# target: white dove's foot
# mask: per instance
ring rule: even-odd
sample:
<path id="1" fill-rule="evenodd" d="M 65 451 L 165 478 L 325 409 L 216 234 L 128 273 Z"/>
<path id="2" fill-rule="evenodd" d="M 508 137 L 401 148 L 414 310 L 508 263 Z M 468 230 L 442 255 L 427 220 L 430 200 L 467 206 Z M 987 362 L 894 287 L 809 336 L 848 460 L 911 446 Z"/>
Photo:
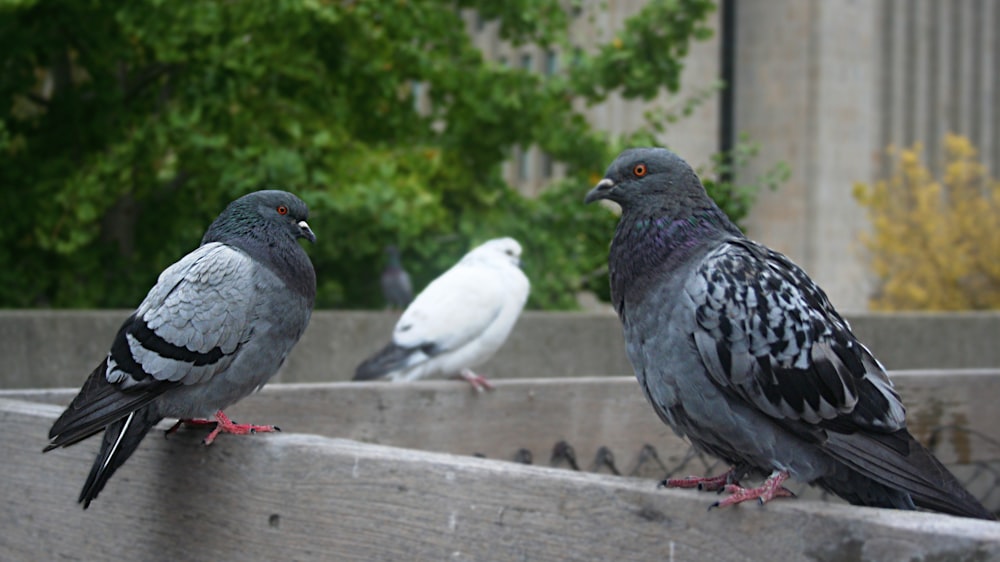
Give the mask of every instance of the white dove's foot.
<path id="1" fill-rule="evenodd" d="M 681 488 L 685 489 L 696 488 L 701 491 L 722 491 L 726 486 L 733 485 L 738 485 L 735 467 L 731 469 L 721 475 L 710 477 L 705 477 L 689 476 L 684 478 L 674 479 L 667 479 L 660 482 L 660 487 L 675 488 Z"/>
<path id="2" fill-rule="evenodd" d="M 774 471 L 765 481 L 762 485 L 756 488 L 744 488 L 740 486 L 731 484 L 725 486 L 724 490 L 732 495 L 720 501 L 714 503 L 708 508 L 719 507 L 725 507 L 753 499 L 757 499 L 761 505 L 775 498 L 782 497 L 795 497 L 795 494 L 781 484 L 790 477 L 786 471 Z"/>
<path id="3" fill-rule="evenodd" d="M 458 377 L 470 383 L 477 392 L 481 392 L 485 390 L 494 390 L 494 386 L 489 381 L 486 377 L 477 374 L 470 369 L 464 368 L 458 375 Z"/>

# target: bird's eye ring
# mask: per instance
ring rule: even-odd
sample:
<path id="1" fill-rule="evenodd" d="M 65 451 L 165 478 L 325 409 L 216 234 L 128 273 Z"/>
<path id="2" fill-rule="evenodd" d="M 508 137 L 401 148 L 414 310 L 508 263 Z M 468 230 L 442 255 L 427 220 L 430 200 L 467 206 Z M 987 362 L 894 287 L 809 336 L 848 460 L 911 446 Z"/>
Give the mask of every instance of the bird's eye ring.
<path id="1" fill-rule="evenodd" d="M 276 208 L 276 209 L 279 215 L 287 215 L 288 211 L 288 210 L 287 206 L 281 205 Z"/>
<path id="2" fill-rule="evenodd" d="M 644 177 L 648 172 L 647 166 L 640 163 L 633 167 L 632 173 L 637 177 Z"/>

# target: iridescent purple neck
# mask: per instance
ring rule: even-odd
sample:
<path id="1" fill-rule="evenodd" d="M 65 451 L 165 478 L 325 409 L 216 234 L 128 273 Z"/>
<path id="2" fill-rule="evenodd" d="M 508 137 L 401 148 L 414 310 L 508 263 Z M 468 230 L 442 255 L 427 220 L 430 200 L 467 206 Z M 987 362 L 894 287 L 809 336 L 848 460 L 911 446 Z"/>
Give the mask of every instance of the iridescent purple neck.
<path id="1" fill-rule="evenodd" d="M 609 263 L 612 280 L 612 294 L 619 293 L 626 283 L 635 283 L 652 271 L 670 271 L 680 267 L 703 248 L 720 240 L 734 236 L 743 237 L 739 230 L 719 208 L 698 209 L 681 218 L 662 216 L 638 216 L 632 213 L 623 214 L 618 226 L 612 247 Z"/>
<path id="2" fill-rule="evenodd" d="M 684 218 L 656 217 L 637 217 L 630 221 L 623 220 L 619 226 L 631 223 L 629 227 L 623 228 L 623 237 L 628 240 L 627 244 L 640 252 L 653 254 L 665 259 L 683 259 L 695 248 L 705 243 L 735 234 L 742 235 L 723 212 L 717 208 L 699 209 Z"/>

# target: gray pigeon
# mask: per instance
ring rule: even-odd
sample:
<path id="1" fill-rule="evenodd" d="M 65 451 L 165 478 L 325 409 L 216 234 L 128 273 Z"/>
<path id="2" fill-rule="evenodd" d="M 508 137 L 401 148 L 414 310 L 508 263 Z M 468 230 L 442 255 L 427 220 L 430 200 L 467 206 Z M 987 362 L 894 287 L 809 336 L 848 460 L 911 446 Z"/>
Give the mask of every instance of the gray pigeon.
<path id="1" fill-rule="evenodd" d="M 221 411 L 263 385 L 274 375 L 308 325 L 315 297 L 316 280 L 313 265 L 296 239 L 316 240 L 307 223 L 308 208 L 299 198 L 287 192 L 270 190 L 254 192 L 232 202 L 207 230 L 199 247 L 165 270 L 135 312 L 121 326 L 106 357 L 91 374 L 80 391 L 49 431 L 50 443 L 44 451 L 71 445 L 105 429 L 100 450 L 78 500 L 86 509 L 118 467 L 126 461 L 149 430 L 165 416 L 196 424 L 211 423 L 204 418 L 215 417 L 216 429 L 204 440 L 207 445 L 221 432 L 242 434 L 278 430 L 274 427 L 232 423 Z"/>
<path id="2" fill-rule="evenodd" d="M 734 468 L 721 477 L 667 480 L 665 486 L 723 489 L 732 494 L 714 505 L 725 506 L 755 498 L 762 503 L 776 497 L 793 495 L 781 484 L 790 477 L 818 486 L 857 505 L 910 509 L 919 507 L 956 515 L 986 519 L 995 519 L 906 429 L 904 408 L 883 367 L 857 339 L 817 285 L 788 258 L 746 238 L 709 197 L 690 165 L 666 149 L 643 148 L 623 151 L 584 200 L 588 203 L 603 199 L 617 202 L 623 209 L 609 253 L 611 296 L 624 328 L 627 352 L 641 387 L 660 418 L 705 453 L 721 458 Z M 769 475 L 759 488 L 741 488 L 737 481 L 751 474 Z"/>
<path id="3" fill-rule="evenodd" d="M 383 296 L 387 306 L 397 309 L 405 309 L 413 299 L 412 284 L 408 272 L 402 267 L 399 250 L 395 245 L 390 245 L 385 248 L 385 252 L 388 257 L 387 263 L 380 276 L 380 282 Z"/>
<path id="4" fill-rule="evenodd" d="M 519 266 L 522 249 L 517 241 L 509 237 L 490 240 L 468 252 L 459 262 L 430 283 L 405 310 L 396 324 L 390 343 L 357 366 L 354 380 L 367 380 L 384 377 L 396 381 L 410 381 L 435 375 L 458 376 L 466 380 L 477 390 L 493 387 L 486 378 L 471 370 L 491 358 L 507 339 L 526 302 L 531 285 Z"/>

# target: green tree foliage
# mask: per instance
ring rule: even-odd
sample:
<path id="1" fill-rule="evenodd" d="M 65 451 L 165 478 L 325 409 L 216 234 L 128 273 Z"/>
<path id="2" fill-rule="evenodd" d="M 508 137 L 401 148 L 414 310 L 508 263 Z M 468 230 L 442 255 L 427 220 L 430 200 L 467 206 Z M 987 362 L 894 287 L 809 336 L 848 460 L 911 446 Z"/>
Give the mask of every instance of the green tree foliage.
<path id="1" fill-rule="evenodd" d="M 0 305 L 130 307 L 138 303 L 161 269 L 197 245 L 203 230 L 228 201 L 253 189 L 278 186 L 300 194 L 310 205 L 319 243 L 309 251 L 318 269 L 320 307 L 380 307 L 377 279 L 385 243 L 398 243 L 419 288 L 474 244 L 498 234 L 521 239 L 535 307 L 573 307 L 570 293 L 584 285 L 603 264 L 614 217 L 580 199 L 623 143 L 591 130 L 573 102 L 595 103 L 612 91 L 648 99 L 663 90 L 676 91 L 689 42 L 710 35 L 704 19 L 715 8 L 709 0 L 653 0 L 627 22 L 622 35 L 575 51 L 566 34 L 574 9 L 560 0 L 424 0 L 204 2 L 134 1 L 46 2 L 0 0 L 0 214 Z M 501 37 L 516 44 L 537 43 L 563 51 L 564 72 L 551 78 L 488 62 L 472 44 L 458 10 L 468 8 L 500 23 Z M 514 146 L 537 146 L 568 166 L 569 177 L 536 199 L 525 199 L 503 182 L 499 168 Z M 415 109 L 416 83 L 428 94 L 422 109 Z M 591 283 L 598 290 L 607 286 L 604 278 Z"/>

